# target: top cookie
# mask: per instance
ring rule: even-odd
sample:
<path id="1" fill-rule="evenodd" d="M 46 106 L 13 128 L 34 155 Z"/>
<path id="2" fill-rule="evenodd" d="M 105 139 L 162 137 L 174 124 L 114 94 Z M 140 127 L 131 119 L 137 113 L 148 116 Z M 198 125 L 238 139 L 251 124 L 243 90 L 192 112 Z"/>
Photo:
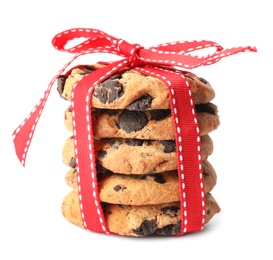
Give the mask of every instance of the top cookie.
<path id="1" fill-rule="evenodd" d="M 170 109 L 169 98 L 169 92 L 167 86 L 160 79 L 142 74 L 133 70 L 129 70 L 125 71 L 121 71 L 96 86 L 93 93 L 92 104 L 92 108 L 109 109 L 121 109 L 136 110 L 140 111 L 152 109 Z M 73 68 L 64 75 L 60 76 L 58 80 L 58 91 L 61 97 L 67 100 L 71 101 L 72 88 L 77 81 L 85 75 L 90 73 L 100 67 L 99 65 L 89 66 L 90 65 L 82 66 L 84 65 Z M 202 104 L 210 102 L 215 97 L 215 93 L 208 81 L 189 72 L 185 72 L 184 76 L 185 76 L 190 86 L 191 91 L 194 104 Z"/>

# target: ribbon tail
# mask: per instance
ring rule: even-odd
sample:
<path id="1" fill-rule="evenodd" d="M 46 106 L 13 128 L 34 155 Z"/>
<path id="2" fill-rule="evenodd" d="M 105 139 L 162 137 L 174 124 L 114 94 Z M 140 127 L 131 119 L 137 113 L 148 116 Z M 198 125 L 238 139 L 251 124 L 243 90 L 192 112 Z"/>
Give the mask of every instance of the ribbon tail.
<path id="1" fill-rule="evenodd" d="M 210 65 L 215 63 L 219 61 L 224 57 L 226 57 L 242 52 L 257 52 L 257 48 L 255 47 L 248 46 L 244 47 L 237 47 L 226 49 L 220 50 L 222 51 L 217 52 L 213 55 L 208 55 L 210 56 L 205 57 L 202 65 Z"/>
<path id="2" fill-rule="evenodd" d="M 25 166 L 26 160 L 27 155 L 32 138 L 37 124 L 39 120 L 46 102 L 51 88 L 55 80 L 53 80 L 49 86 L 48 90 L 46 91 L 44 95 L 39 101 L 32 111 L 30 113 L 26 119 L 17 127 L 13 133 L 13 140 L 16 154 L 20 162 L 23 166 Z"/>
<path id="3" fill-rule="evenodd" d="M 25 166 L 27 154 L 34 134 L 35 129 L 40 118 L 52 87 L 58 77 L 63 71 L 65 69 L 63 69 L 59 71 L 59 72 L 51 81 L 46 91 L 45 91 L 43 96 L 25 119 L 14 131 L 12 135 L 16 154 L 20 162 L 23 166 Z"/>
<path id="4" fill-rule="evenodd" d="M 35 129 L 40 118 L 48 97 L 53 85 L 57 79 L 73 61 L 77 58 L 82 55 L 88 54 L 90 52 L 86 52 L 82 52 L 78 53 L 67 63 L 63 67 L 51 81 L 48 86 L 47 90 L 44 93 L 43 97 L 39 101 L 34 108 L 21 124 L 16 128 L 12 135 L 16 154 L 21 164 L 25 167 L 26 159 L 29 148 Z"/>

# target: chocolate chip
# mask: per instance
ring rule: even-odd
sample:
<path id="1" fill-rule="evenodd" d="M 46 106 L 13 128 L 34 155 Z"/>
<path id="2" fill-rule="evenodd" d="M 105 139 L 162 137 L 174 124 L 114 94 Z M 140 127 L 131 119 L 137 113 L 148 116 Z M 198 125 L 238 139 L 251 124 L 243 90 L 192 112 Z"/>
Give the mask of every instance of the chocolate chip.
<path id="1" fill-rule="evenodd" d="M 156 120 L 157 121 L 167 118 L 171 116 L 171 110 L 165 109 L 167 110 L 159 109 L 157 110 L 152 110 L 150 111 L 151 117 L 152 120 Z"/>
<path id="2" fill-rule="evenodd" d="M 185 77 L 191 79 L 193 82 L 194 80 L 194 78 L 186 74 Z"/>
<path id="3" fill-rule="evenodd" d="M 168 225 L 162 228 L 157 230 L 156 234 L 159 235 L 175 235 L 180 233 L 181 227 L 181 221 L 177 222 L 179 223 Z"/>
<path id="4" fill-rule="evenodd" d="M 117 81 L 113 79 L 110 78 L 101 83 L 96 86 L 94 91 L 93 96 L 99 99 L 103 104 L 107 103 L 111 103 L 123 95 L 124 91 L 123 89 L 123 85 L 121 84 Z"/>
<path id="5" fill-rule="evenodd" d="M 90 67 L 92 66 L 85 65 L 83 70 L 82 70 L 78 73 L 81 75 L 85 75 L 89 74 L 94 71 L 94 68 Z"/>
<path id="6" fill-rule="evenodd" d="M 175 140 L 163 140 L 159 142 L 164 146 L 164 152 L 166 153 L 170 153 L 175 151 L 176 147 L 176 145 Z"/>
<path id="7" fill-rule="evenodd" d="M 126 109 L 131 110 L 135 110 L 142 111 L 146 110 L 151 107 L 152 100 L 153 100 L 152 96 L 151 96 L 147 94 L 134 101 L 126 107 Z"/>
<path id="8" fill-rule="evenodd" d="M 98 157 L 100 158 L 104 158 L 107 154 L 108 153 L 104 150 L 99 150 L 98 153 Z"/>
<path id="9" fill-rule="evenodd" d="M 208 103 L 204 104 L 196 104 L 195 107 L 196 111 L 200 112 L 204 112 L 209 113 L 215 115 L 215 111 L 213 107 Z"/>
<path id="10" fill-rule="evenodd" d="M 209 173 L 205 172 L 203 172 L 203 176 L 205 177 L 209 177 L 211 175 Z"/>
<path id="11" fill-rule="evenodd" d="M 65 82 L 67 77 L 64 75 L 60 75 L 57 80 L 57 90 L 60 96 L 62 97 L 62 95 L 64 88 Z"/>
<path id="12" fill-rule="evenodd" d="M 162 184 L 166 183 L 166 181 L 163 176 L 159 174 L 155 174 L 154 179 L 155 182 Z"/>
<path id="13" fill-rule="evenodd" d="M 68 167 L 69 166 L 72 168 L 76 167 L 76 160 L 73 156 L 68 163 Z"/>
<path id="14" fill-rule="evenodd" d="M 148 119 L 145 113 L 140 111 L 134 111 L 124 110 L 120 115 L 117 123 L 118 127 L 128 133 L 135 132 L 141 130 L 144 126 L 148 124 Z"/>
<path id="15" fill-rule="evenodd" d="M 205 79 L 201 77 L 198 77 L 198 78 L 201 82 L 205 84 L 209 84 L 209 82 Z M 185 77 L 189 78 L 193 81 L 195 81 L 195 79 L 191 76 L 187 74 L 186 73 Z"/>
<path id="16" fill-rule="evenodd" d="M 210 83 L 208 81 L 201 77 L 198 77 L 198 78 L 202 83 L 206 84 Z"/>
<path id="17" fill-rule="evenodd" d="M 138 236 L 145 236 L 150 235 L 155 233 L 156 229 L 156 221 L 154 220 L 144 220 L 140 226 L 139 228 L 131 230 Z"/>
<path id="18" fill-rule="evenodd" d="M 114 191 L 119 192 L 119 191 L 123 191 L 123 190 L 127 189 L 127 187 L 123 185 L 121 186 L 122 185 L 117 185 L 114 187 Z"/>

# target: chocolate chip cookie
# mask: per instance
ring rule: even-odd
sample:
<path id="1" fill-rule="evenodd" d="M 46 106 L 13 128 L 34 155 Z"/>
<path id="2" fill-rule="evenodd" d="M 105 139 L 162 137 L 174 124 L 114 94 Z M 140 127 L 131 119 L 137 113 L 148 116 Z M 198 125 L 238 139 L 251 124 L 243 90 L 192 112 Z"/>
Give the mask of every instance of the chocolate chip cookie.
<path id="1" fill-rule="evenodd" d="M 140 111 L 152 109 L 170 109 L 169 98 L 169 93 L 167 87 L 160 79 L 142 74 L 133 70 L 126 70 L 114 75 L 107 79 L 103 82 L 95 86 L 93 94 L 92 103 L 92 108 L 111 109 L 121 109 L 136 110 Z M 102 65 L 82 65 L 72 69 L 65 74 L 59 77 L 58 84 L 58 90 L 62 98 L 71 101 L 71 95 L 74 84 L 83 76 L 92 72 Z M 194 103 L 197 104 L 202 104 L 210 102 L 215 97 L 215 93 L 208 81 L 189 72 L 185 72 L 184 76 L 185 76 L 190 86 Z"/>
<path id="2" fill-rule="evenodd" d="M 97 173 L 99 181 L 99 196 L 101 201 L 113 204 L 138 205 L 145 205 L 166 203 L 175 201 L 179 201 L 180 197 L 178 174 L 176 170 L 172 171 L 154 174 L 132 175 L 116 174 L 109 171 L 103 173 L 99 171 Z M 202 162 L 204 181 L 204 190 L 206 193 L 211 192 L 216 183 L 217 179 L 215 171 L 209 161 L 206 159 Z M 67 185 L 76 189 L 77 189 L 77 174 L 75 168 L 70 168 L 65 177 Z"/>
<path id="3" fill-rule="evenodd" d="M 161 109 L 141 111 L 121 110 L 99 109 L 92 109 L 92 120 L 94 139 L 109 138 L 133 138 L 140 139 L 163 140 L 175 139 L 174 124 L 170 109 Z M 217 106 L 210 102 L 209 103 L 196 105 L 195 104 L 197 120 L 199 124 L 200 131 L 200 135 L 205 135 L 217 129 L 220 124 Z M 64 113 L 64 121 L 66 126 L 69 131 L 73 132 L 72 115 L 72 109 L 70 105 Z"/>
<path id="4" fill-rule="evenodd" d="M 126 174 L 143 174 L 163 172 L 177 169 L 176 145 L 175 140 L 152 140 L 130 139 L 108 139 L 102 139 L 94 142 L 95 151 L 95 155 L 97 159 L 97 164 L 101 165 L 105 168 L 115 173 Z M 65 142 L 62 153 L 63 157 L 63 163 L 71 167 L 75 167 L 74 139 L 72 135 Z M 203 160 L 209 156 L 213 151 L 213 143 L 209 135 L 201 136 L 201 155 Z"/>
<path id="5" fill-rule="evenodd" d="M 179 234 L 181 226 L 180 202 L 176 201 L 174 202 L 151 205 L 138 205 L 140 206 L 103 203 L 104 215 L 110 232 L 124 236 L 128 236 L 143 237 L 153 235 L 174 235 Z M 74 189 L 69 193 L 66 196 L 63 201 L 62 208 L 62 214 L 67 220 L 79 226 L 83 227 L 77 190 Z M 209 193 L 206 193 L 206 206 L 205 225 L 209 222 L 214 215 L 220 211 L 220 208 L 213 196 Z"/>

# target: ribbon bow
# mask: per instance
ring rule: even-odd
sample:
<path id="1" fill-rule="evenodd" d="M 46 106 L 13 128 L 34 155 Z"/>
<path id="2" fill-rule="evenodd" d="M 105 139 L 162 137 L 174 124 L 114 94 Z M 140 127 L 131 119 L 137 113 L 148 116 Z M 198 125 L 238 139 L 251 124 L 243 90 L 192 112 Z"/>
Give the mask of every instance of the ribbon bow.
<path id="1" fill-rule="evenodd" d="M 199 131 L 188 83 L 181 73 L 176 74 L 177 70 L 192 69 L 204 65 L 209 65 L 215 63 L 224 57 L 241 52 L 249 51 L 256 52 L 256 47 L 240 47 L 225 49 L 215 42 L 202 40 L 198 41 L 180 41 L 162 44 L 153 47 L 145 48 L 138 44 L 131 44 L 121 39 L 116 38 L 99 30 L 82 28 L 77 28 L 64 31 L 56 35 L 51 42 L 57 50 L 75 54 L 71 61 L 66 64 L 51 81 L 44 95 L 28 116 L 13 133 L 16 154 L 22 165 L 25 166 L 27 154 L 34 132 L 52 87 L 56 80 L 75 59 L 82 55 L 94 53 L 109 53 L 124 57 L 121 60 L 109 63 L 108 65 L 85 76 L 74 85 L 72 93 L 72 102 L 74 127 L 73 132 L 75 143 L 76 165 L 78 175 L 79 191 L 79 196 L 83 223 L 86 229 L 100 232 L 111 233 L 108 229 L 100 204 L 96 173 L 93 139 L 92 118 L 90 110 L 91 98 L 94 86 L 98 84 L 123 68 L 130 68 L 159 78 L 166 83 L 169 89 L 171 110 L 173 114 L 176 137 L 179 181 L 181 189 L 181 218 L 183 222 L 181 226 L 181 234 L 202 229 L 204 224 L 205 208 L 202 172 L 200 154 L 200 142 Z M 191 52 L 201 50 L 210 47 L 217 48 L 214 53 L 201 57 L 191 55 Z M 70 48 L 66 48 L 68 42 L 80 38 L 86 38 L 80 43 Z M 191 187 L 198 187 L 193 191 Z"/>
<path id="2" fill-rule="evenodd" d="M 256 47 L 240 47 L 228 49 L 225 49 L 215 42 L 203 40 L 199 41 L 180 41 L 161 44 L 157 46 L 146 48 L 138 44 L 131 44 L 122 39 L 116 38 L 99 30 L 89 29 L 72 29 L 63 32 L 55 36 L 52 41 L 53 46 L 60 51 L 65 51 L 71 53 L 77 53 L 77 56 L 90 53 L 109 53 L 118 55 L 126 58 L 131 67 L 135 67 L 143 64 L 161 67 L 191 69 L 204 65 L 209 65 L 218 61 L 222 58 L 239 52 L 250 51 L 256 51 Z M 216 51 L 212 54 L 204 57 L 189 55 L 191 52 L 204 49 L 210 47 L 215 47 Z M 75 46 L 66 49 L 65 47 L 68 42 L 80 38 L 86 38 L 88 39 Z"/>

